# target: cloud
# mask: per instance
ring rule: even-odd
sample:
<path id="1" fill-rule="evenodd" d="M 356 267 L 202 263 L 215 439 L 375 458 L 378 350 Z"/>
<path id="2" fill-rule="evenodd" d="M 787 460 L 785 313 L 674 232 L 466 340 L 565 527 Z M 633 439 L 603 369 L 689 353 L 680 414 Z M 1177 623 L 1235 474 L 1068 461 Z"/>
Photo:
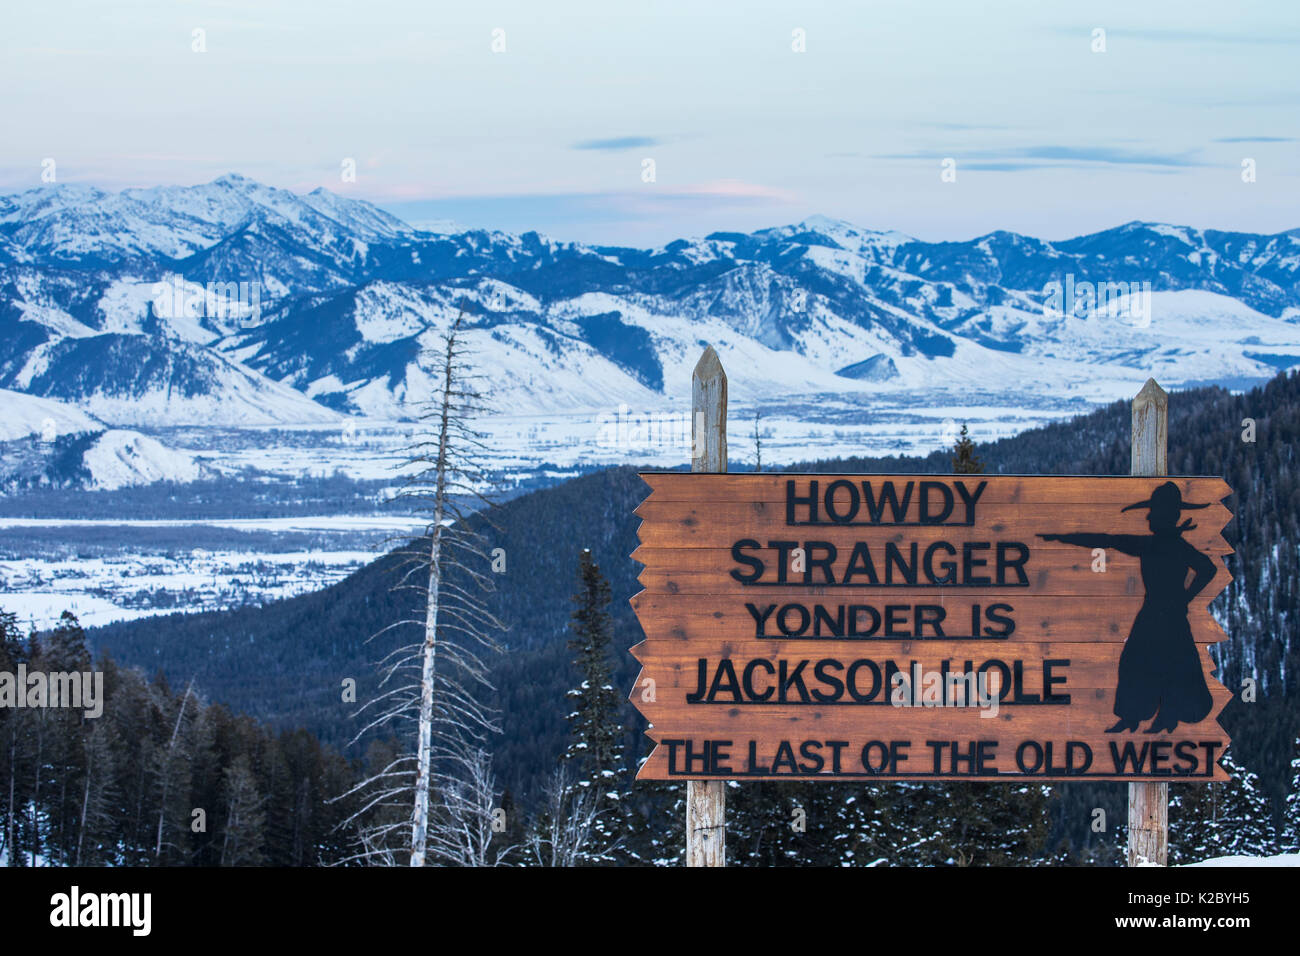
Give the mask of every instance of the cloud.
<path id="1" fill-rule="evenodd" d="M 1241 137 L 1229 137 L 1217 138 L 1212 142 L 1229 144 L 1234 143 L 1264 143 L 1293 142 L 1295 138 L 1289 137 L 1261 136 L 1243 136 Z"/>
<path id="2" fill-rule="evenodd" d="M 1094 146 L 1079 147 L 1052 145 L 1041 145 L 984 150 L 951 150 L 944 152 L 922 152 L 902 154 L 887 154 L 875 157 L 883 159 L 941 159 L 950 157 L 968 161 L 986 161 L 1005 164 L 1018 160 L 1034 160 L 1068 162 L 1091 164 L 1159 166 L 1170 167 L 1193 167 L 1207 165 L 1194 159 L 1195 151 L 1172 154 L 1137 152 L 1110 147 Z M 986 164 L 985 168 L 995 168 Z"/>
<path id="3" fill-rule="evenodd" d="M 1098 163 L 1185 167 L 1204 165 L 1192 159 L 1191 151 L 1177 154 L 1138 153 L 1107 147 L 1036 146 L 1012 151 L 1013 154 L 1032 159 L 1069 160 Z"/>
<path id="4" fill-rule="evenodd" d="M 659 138 L 644 136 L 626 136 L 610 138 L 587 140 L 575 143 L 572 148 L 578 150 L 620 150 L 659 145 L 663 142 Z"/>
<path id="5" fill-rule="evenodd" d="M 785 191 L 762 185 L 738 180 L 725 179 L 685 186 L 679 193 L 670 193 L 669 198 L 676 198 L 681 196 L 723 199 L 754 199 L 771 200 L 783 202 L 790 201 L 793 197 Z"/>

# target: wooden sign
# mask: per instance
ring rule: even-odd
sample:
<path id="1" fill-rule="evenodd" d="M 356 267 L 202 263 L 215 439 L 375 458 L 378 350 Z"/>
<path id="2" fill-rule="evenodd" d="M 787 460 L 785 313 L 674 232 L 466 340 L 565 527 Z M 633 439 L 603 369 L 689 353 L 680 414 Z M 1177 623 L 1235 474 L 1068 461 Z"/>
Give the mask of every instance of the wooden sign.
<path id="1" fill-rule="evenodd" d="M 1219 761 L 1229 740 L 1215 718 L 1232 695 L 1214 677 L 1207 646 L 1226 638 L 1207 607 L 1231 579 L 1222 558 L 1231 551 L 1220 533 L 1232 515 L 1221 502 L 1231 491 L 1219 478 L 711 474 L 643 473 L 652 494 L 638 507 L 642 590 L 631 601 L 647 637 L 632 652 L 643 667 L 630 698 L 647 719 L 655 746 L 638 779 L 903 780 L 1225 780 Z"/>

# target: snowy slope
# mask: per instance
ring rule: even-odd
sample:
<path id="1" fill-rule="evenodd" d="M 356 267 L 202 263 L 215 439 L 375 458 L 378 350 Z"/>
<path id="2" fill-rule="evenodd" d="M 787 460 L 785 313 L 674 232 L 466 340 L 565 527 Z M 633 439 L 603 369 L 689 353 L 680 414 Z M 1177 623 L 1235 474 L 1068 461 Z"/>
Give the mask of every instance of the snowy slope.
<path id="1" fill-rule="evenodd" d="M 30 394 L 70 402 L 108 424 L 149 425 L 263 425 L 283 423 L 323 423 L 338 420 L 338 416 L 294 389 L 271 380 L 216 351 L 168 334 L 154 335 L 114 332 L 86 335 L 61 334 L 47 324 L 42 342 L 30 351 L 22 363 L 0 368 L 0 387 L 19 388 Z"/>
<path id="2" fill-rule="evenodd" d="M 103 424 L 73 405 L 7 389 L 0 389 L 0 441 L 10 441 L 34 435 L 48 441 L 59 435 L 98 431 L 104 428 Z"/>
<path id="3" fill-rule="evenodd" d="M 157 481 L 186 482 L 195 480 L 201 475 L 201 467 L 191 455 L 168 448 L 157 440 L 133 431 L 112 429 L 104 432 L 83 454 L 82 460 L 92 476 L 90 487 L 98 489 L 114 489 L 135 485 L 146 485 Z"/>

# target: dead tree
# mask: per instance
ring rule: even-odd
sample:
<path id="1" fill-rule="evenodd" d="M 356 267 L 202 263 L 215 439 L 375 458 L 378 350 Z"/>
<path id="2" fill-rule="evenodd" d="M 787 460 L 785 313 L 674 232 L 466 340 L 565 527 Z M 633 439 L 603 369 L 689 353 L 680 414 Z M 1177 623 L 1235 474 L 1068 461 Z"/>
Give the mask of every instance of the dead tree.
<path id="1" fill-rule="evenodd" d="M 450 865 L 481 867 L 497 865 L 514 848 L 497 839 L 496 825 L 499 809 L 491 755 L 484 749 L 471 754 L 465 777 L 447 783 L 440 791 L 440 804 L 435 809 L 428 831 L 428 856 Z"/>
<path id="2" fill-rule="evenodd" d="M 545 790 L 545 808 L 538 824 L 530 834 L 527 843 L 528 854 L 536 865 L 550 867 L 572 867 L 577 865 L 590 841 L 598 814 L 598 794 L 590 788 L 575 787 L 570 780 L 567 767 L 562 766 L 554 773 Z"/>
<path id="3" fill-rule="evenodd" d="M 430 806 L 446 805 L 443 797 L 481 776 L 481 756 L 490 733 L 498 732 L 495 711 L 481 699 L 492 692 L 483 656 L 500 650 L 495 635 L 504 629 L 485 603 L 493 587 L 488 541 L 482 530 L 491 480 L 482 463 L 487 446 L 471 423 L 484 407 L 469 368 L 463 311 L 446 331 L 435 362 L 436 389 L 418 413 L 422 426 L 402 468 L 403 486 L 397 497 L 415 502 L 429 519 L 424 534 L 400 551 L 403 560 L 398 589 L 418 592 L 413 615 L 383 628 L 371 641 L 393 631 L 415 636 L 381 659 L 379 693 L 360 709 L 369 719 L 356 738 L 383 727 L 398 735 L 399 750 L 392 760 L 342 797 L 361 795 L 360 808 L 345 822 L 362 824 L 361 849 L 354 857 L 377 863 L 395 862 L 405 855 L 412 866 L 423 866 L 429 853 Z M 404 805 L 410 812 L 405 818 L 392 811 Z"/>

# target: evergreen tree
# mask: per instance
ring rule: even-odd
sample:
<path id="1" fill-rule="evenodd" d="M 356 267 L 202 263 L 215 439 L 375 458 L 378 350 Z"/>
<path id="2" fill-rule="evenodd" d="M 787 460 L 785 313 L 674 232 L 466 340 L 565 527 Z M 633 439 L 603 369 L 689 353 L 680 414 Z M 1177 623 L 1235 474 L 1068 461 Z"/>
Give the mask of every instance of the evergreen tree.
<path id="1" fill-rule="evenodd" d="M 116 767 L 113 749 L 111 725 L 98 718 L 85 736 L 85 771 L 83 775 L 80 814 L 77 824 L 76 848 L 71 863 L 76 866 L 113 865 L 118 861 L 117 847 L 118 815 L 119 802 L 116 781 Z"/>
<path id="2" fill-rule="evenodd" d="M 896 809 L 909 793 L 909 784 L 884 784 L 846 785 L 832 788 L 841 795 L 834 817 L 834 828 L 830 835 L 834 856 L 833 865 L 871 867 L 897 864 L 901 842 L 896 824 L 900 815 Z"/>
<path id="3" fill-rule="evenodd" d="M 985 469 L 984 464 L 976 455 L 974 442 L 969 437 L 967 425 L 963 423 L 960 430 L 959 436 L 953 447 L 951 455 L 952 471 L 956 474 L 974 474 L 983 473 Z"/>
<path id="4" fill-rule="evenodd" d="M 191 817 L 192 770 L 194 763 L 192 751 L 192 728 L 197 707 L 191 682 L 178 701 L 163 687 L 155 686 L 153 705 L 161 737 L 150 749 L 153 778 L 151 785 L 153 803 L 150 809 L 150 821 L 153 828 L 152 866 L 187 861 Z"/>
<path id="5" fill-rule="evenodd" d="M 24 639 L 14 615 L 0 612 L 0 671 L 14 673 L 21 662 L 34 672 L 102 672 L 102 714 L 90 718 L 81 707 L 0 707 L 0 859 L 11 865 L 326 865 L 347 860 L 356 832 L 342 824 L 361 808 L 355 800 L 327 800 L 352 788 L 363 774 L 304 730 L 275 736 L 252 719 L 206 703 L 192 686 L 174 693 L 160 674 L 151 683 L 138 671 L 119 667 L 106 654 L 92 665 L 85 637 L 74 615 L 64 615 L 54 629 Z"/>
<path id="6" fill-rule="evenodd" d="M 575 607 L 571 617 L 569 646 L 581 682 L 566 694 L 572 706 L 568 716 L 570 741 L 562 759 L 571 766 L 571 785 L 591 794 L 595 813 L 589 846 L 582 856 L 584 862 L 613 862 L 621 856 L 616 849 L 628 835 L 623 786 L 626 773 L 623 751 L 623 729 L 619 716 L 620 700 L 612 684 L 609 658 L 612 641 L 612 627 L 608 607 L 611 597 L 610 587 L 588 549 L 582 551 L 578 567 L 579 589 L 573 596 Z"/>
<path id="7" fill-rule="evenodd" d="M 85 635 L 76 616 L 64 610 L 55 629 L 39 636 L 32 668 L 47 674 L 50 707 L 37 716 L 44 738 L 41 769 L 47 790 L 45 822 L 47 827 L 46 859 L 51 864 L 69 865 L 75 857 L 78 821 L 85 771 L 85 737 L 90 723 L 82 706 L 94 688 L 83 686 L 91 669 L 91 656 L 86 645 Z M 54 674 L 77 674 L 76 683 L 82 686 L 82 700 L 54 700 Z M 63 684 L 65 693 L 74 689 L 72 685 Z"/>
<path id="8" fill-rule="evenodd" d="M 1177 784 L 1172 787 L 1169 809 L 1169 858 L 1171 863 L 1189 863 L 1222 856 L 1258 856 L 1271 854 L 1273 850 L 1271 819 L 1268 803 L 1255 773 L 1237 766 L 1229 749 L 1221 764 L 1232 777 L 1231 781 L 1203 784 Z"/>
<path id="9" fill-rule="evenodd" d="M 629 831 L 633 847 L 629 854 L 636 860 L 658 867 L 681 867 L 684 862 L 686 839 L 685 821 L 686 809 L 684 784 L 659 781 L 645 781 L 634 786 L 633 793 L 641 797 L 642 809 L 632 814 L 632 825 Z"/>
<path id="10" fill-rule="evenodd" d="M 265 838 L 265 814 L 264 805 L 247 755 L 241 753 L 224 772 L 225 812 L 220 863 L 224 866 L 256 866 L 264 863 L 263 846 Z"/>
<path id="11" fill-rule="evenodd" d="M 1288 853 L 1300 853 L 1300 736 L 1295 740 L 1291 765 L 1291 774 L 1290 785 L 1285 798 L 1281 828 L 1279 832 L 1278 851 Z"/>
<path id="12" fill-rule="evenodd" d="M 1026 865 L 1046 862 L 1050 788 L 1029 782 L 999 783 L 957 781 L 942 784 L 939 812 L 943 814 L 936 835 L 920 847 L 922 859 L 934 864 L 993 866 Z"/>
<path id="13" fill-rule="evenodd" d="M 3 706 L 0 710 L 0 813 L 0 820 L 4 825 L 0 833 L 0 857 L 11 866 L 22 864 L 22 854 L 18 840 L 19 808 L 25 804 L 27 774 L 24 759 L 27 736 L 24 728 L 26 711 Z M 0 672 L 16 675 L 18 666 L 27 660 L 27 647 L 15 613 L 0 611 Z"/>
<path id="14" fill-rule="evenodd" d="M 873 863 L 871 815 L 876 789 L 861 785 L 802 780 L 796 781 L 732 782 L 728 789 L 727 824 L 727 848 L 729 862 L 734 865 L 759 866 L 841 866 Z"/>

